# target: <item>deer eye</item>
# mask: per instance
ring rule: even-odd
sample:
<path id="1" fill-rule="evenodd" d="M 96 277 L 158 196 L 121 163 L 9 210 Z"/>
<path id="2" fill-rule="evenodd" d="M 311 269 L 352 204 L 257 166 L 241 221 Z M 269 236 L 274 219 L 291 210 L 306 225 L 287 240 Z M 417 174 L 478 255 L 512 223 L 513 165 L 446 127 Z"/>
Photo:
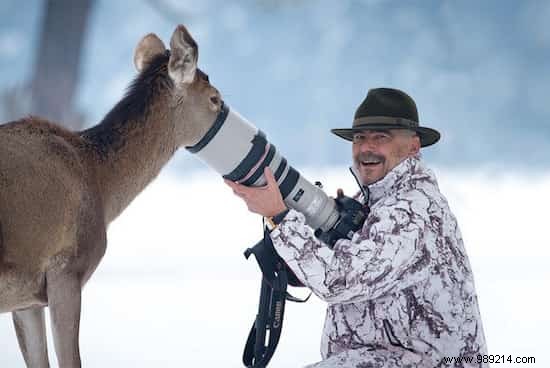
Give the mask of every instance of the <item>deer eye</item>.
<path id="1" fill-rule="evenodd" d="M 212 96 L 210 99 L 213 104 L 216 105 L 219 103 L 219 98 L 216 96 Z"/>

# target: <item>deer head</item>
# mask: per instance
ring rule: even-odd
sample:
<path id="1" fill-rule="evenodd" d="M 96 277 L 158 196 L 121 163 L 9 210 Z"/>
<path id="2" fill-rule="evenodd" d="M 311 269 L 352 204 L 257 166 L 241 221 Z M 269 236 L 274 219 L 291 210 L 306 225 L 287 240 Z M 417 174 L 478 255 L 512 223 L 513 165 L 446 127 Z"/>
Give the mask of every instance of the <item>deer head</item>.
<path id="1" fill-rule="evenodd" d="M 168 77 L 171 82 L 167 98 L 162 102 L 172 116 L 173 129 L 178 147 L 194 145 L 210 128 L 221 108 L 222 101 L 219 91 L 209 83 L 208 76 L 197 67 L 198 55 L 198 45 L 183 25 L 178 25 L 170 39 L 170 55 L 168 63 Z M 136 68 L 139 72 L 145 71 L 154 59 L 159 56 L 166 53 L 166 48 L 163 42 L 154 34 L 147 34 L 138 44 L 135 50 L 134 61 Z"/>

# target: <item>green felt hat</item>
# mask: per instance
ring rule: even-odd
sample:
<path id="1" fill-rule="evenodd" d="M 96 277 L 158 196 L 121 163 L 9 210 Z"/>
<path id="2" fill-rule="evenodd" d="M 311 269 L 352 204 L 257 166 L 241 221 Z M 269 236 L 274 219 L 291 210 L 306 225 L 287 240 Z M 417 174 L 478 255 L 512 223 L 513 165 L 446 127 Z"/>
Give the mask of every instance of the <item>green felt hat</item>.
<path id="1" fill-rule="evenodd" d="M 356 110 L 353 121 L 352 128 L 346 128 L 332 129 L 331 132 L 344 139 L 352 141 L 354 133 L 369 129 L 377 130 L 396 129 L 408 129 L 416 132 L 420 139 L 421 147 L 425 147 L 435 144 L 440 138 L 440 133 L 434 129 L 420 126 L 418 120 L 418 114 L 415 102 L 411 97 L 402 91 L 396 89 L 386 88 L 377 88 L 369 90 L 366 97 Z"/>

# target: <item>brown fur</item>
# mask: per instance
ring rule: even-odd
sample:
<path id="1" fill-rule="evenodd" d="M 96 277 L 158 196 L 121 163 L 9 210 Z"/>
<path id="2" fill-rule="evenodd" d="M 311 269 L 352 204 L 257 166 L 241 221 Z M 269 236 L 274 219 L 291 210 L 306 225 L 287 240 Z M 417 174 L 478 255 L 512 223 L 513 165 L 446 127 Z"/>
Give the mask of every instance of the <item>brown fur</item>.
<path id="1" fill-rule="evenodd" d="M 34 300 L 33 295 L 44 293 L 39 289 L 44 287 L 43 276 L 53 256 L 69 250 L 76 251 L 77 241 L 78 220 L 82 212 L 87 210 L 90 206 L 82 201 L 93 192 L 97 192 L 85 143 L 77 136 L 60 127 L 38 118 L 27 118 L 0 127 L 0 170 L 5 178 L 0 189 L 0 222 L 2 223 L 3 253 L 0 265 L 0 296 L 0 311 L 4 311 L 46 302 L 42 300 Z M 5 285 L 1 282 L 6 278 L 14 280 L 18 278 L 23 281 L 23 285 Z M 9 294 L 16 295 L 29 294 L 23 298 L 23 306 L 16 300 L 10 300 Z"/>
<path id="2" fill-rule="evenodd" d="M 162 42 L 152 34 L 146 36 L 138 45 L 134 59 L 141 72 L 129 89 L 128 93 L 106 116 L 99 125 L 81 132 L 72 132 L 38 117 L 29 117 L 0 126 L 0 313 L 51 304 L 47 290 L 76 278 L 81 286 L 88 280 L 105 252 L 107 227 L 152 180 L 180 146 L 195 144 L 211 125 L 220 109 L 220 97 L 218 91 L 210 85 L 204 73 L 196 71 L 196 44 L 183 26 L 179 26 L 172 37 L 171 52 L 166 51 Z M 24 336 L 22 326 L 17 336 Z"/>

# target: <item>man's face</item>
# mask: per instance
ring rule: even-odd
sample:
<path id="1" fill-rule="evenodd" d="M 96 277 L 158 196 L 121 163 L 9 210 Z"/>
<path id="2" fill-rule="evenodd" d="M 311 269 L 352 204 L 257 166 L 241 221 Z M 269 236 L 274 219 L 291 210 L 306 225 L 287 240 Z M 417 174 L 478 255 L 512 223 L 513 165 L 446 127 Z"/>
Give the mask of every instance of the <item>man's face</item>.
<path id="1" fill-rule="evenodd" d="M 353 160 L 359 174 L 361 180 L 364 185 L 369 185 L 381 179 L 391 170 L 406 158 L 418 154 L 420 147 L 420 141 L 418 136 L 414 132 L 403 129 L 392 129 L 388 130 L 364 130 L 353 135 Z"/>

